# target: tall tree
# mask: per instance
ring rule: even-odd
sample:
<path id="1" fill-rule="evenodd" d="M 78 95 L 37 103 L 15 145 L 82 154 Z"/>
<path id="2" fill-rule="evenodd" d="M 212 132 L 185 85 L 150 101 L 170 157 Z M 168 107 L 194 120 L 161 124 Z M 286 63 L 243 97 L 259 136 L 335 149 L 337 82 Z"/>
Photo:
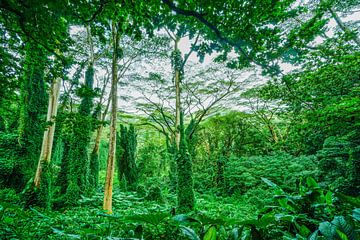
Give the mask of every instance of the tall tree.
<path id="1" fill-rule="evenodd" d="M 103 209 L 107 211 L 108 213 L 112 213 L 112 200 L 113 182 L 115 166 L 116 142 L 116 136 L 117 114 L 117 100 L 118 102 L 117 94 L 118 74 L 118 70 L 117 66 L 118 62 L 120 48 L 119 44 L 120 40 L 120 29 L 121 25 L 113 20 L 111 24 L 112 42 L 112 70 L 111 91 L 110 95 L 111 101 L 111 117 L 110 128 L 109 145 L 106 174 L 105 185 L 104 199 L 103 204 Z"/>
<path id="2" fill-rule="evenodd" d="M 87 40 L 89 48 L 88 59 L 88 64 L 85 73 L 85 83 L 77 91 L 81 99 L 77 114 L 73 115 L 74 120 L 73 131 L 73 135 L 70 141 L 69 152 L 67 162 L 69 163 L 67 180 L 68 182 L 68 198 L 78 198 L 80 194 L 89 193 L 93 187 L 89 184 L 90 162 L 88 152 L 92 130 L 93 120 L 92 114 L 94 93 L 93 89 L 94 79 L 94 66 L 95 62 L 94 53 L 94 49 L 91 31 L 88 25 L 86 29 Z M 78 191 L 70 189 L 75 187 Z"/>
<path id="3" fill-rule="evenodd" d="M 41 189 L 40 201 L 44 201 L 48 207 L 50 207 L 51 201 L 51 168 L 50 164 L 52 151 L 55 128 L 55 120 L 57 113 L 58 101 L 60 90 L 61 83 L 61 79 L 57 78 L 52 82 L 51 87 L 49 94 L 48 110 L 47 115 L 47 121 L 50 125 L 45 129 L 43 136 L 43 140 L 41 148 L 41 152 L 37 168 L 34 179 L 34 183 L 35 189 Z"/>
<path id="4" fill-rule="evenodd" d="M 24 149 L 26 149 L 26 159 L 24 166 L 33 172 L 36 167 L 40 153 L 44 123 L 46 116 L 46 101 L 47 95 L 46 90 L 45 69 L 47 56 L 44 49 L 36 43 L 29 41 L 26 45 L 26 54 L 24 64 L 24 71 L 21 83 L 21 98 L 19 122 L 19 142 Z"/>
<path id="5" fill-rule="evenodd" d="M 120 134 L 117 135 L 117 148 L 116 157 L 118 169 L 118 178 L 120 183 L 124 177 L 130 189 L 133 189 L 138 179 L 138 172 L 135 160 L 137 143 L 137 137 L 134 126 L 130 125 L 128 128 L 124 125 L 120 125 Z"/>

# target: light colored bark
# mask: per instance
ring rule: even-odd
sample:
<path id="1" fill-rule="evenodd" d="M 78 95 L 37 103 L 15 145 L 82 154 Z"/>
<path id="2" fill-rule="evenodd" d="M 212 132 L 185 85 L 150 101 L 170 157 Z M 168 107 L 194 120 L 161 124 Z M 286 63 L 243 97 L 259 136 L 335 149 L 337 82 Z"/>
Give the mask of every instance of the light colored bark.
<path id="1" fill-rule="evenodd" d="M 118 58 L 117 57 L 119 41 L 119 34 L 117 30 L 114 22 L 112 22 L 113 53 L 112 64 L 112 70 L 111 93 L 111 118 L 110 129 L 109 146 L 107 164 L 105 187 L 104 195 L 103 208 L 107 213 L 112 214 L 112 194 L 114 174 L 115 164 L 116 142 L 116 133 L 117 111 L 117 84 L 118 80 L 117 73 L 117 62 Z"/>
<path id="2" fill-rule="evenodd" d="M 100 124 L 98 128 L 97 129 L 96 133 L 95 142 L 92 152 L 92 154 L 97 154 L 99 153 L 99 149 L 101 137 L 104 126 L 103 124 Z M 100 113 L 99 120 L 103 122 L 104 122 L 105 118 L 107 114 L 108 110 L 110 103 L 109 105 L 111 99 L 109 97 L 109 100 L 103 113 L 101 115 Z"/>
<path id="3" fill-rule="evenodd" d="M 180 128 L 179 130 L 180 124 L 180 119 L 181 105 L 180 92 L 181 94 L 180 79 L 180 70 L 177 68 L 175 68 L 175 74 L 174 79 L 175 83 L 176 95 L 176 106 L 175 125 L 175 138 L 176 146 L 177 150 L 179 150 L 180 142 Z M 177 37 L 175 40 L 175 51 L 178 51 L 178 44 L 179 40 Z"/>
<path id="4" fill-rule="evenodd" d="M 60 90 L 61 83 L 61 79 L 57 78 L 52 84 L 50 89 L 48 107 L 47 118 L 47 122 L 53 123 L 48 127 L 46 128 L 44 132 L 42 145 L 41 152 L 36 172 L 34 180 L 34 184 L 36 188 L 39 188 L 40 186 L 42 171 L 42 166 L 44 162 L 49 163 L 51 160 L 51 155 L 53 143 L 54 134 L 55 130 L 55 123 L 54 119 L 57 114 L 58 101 Z"/>

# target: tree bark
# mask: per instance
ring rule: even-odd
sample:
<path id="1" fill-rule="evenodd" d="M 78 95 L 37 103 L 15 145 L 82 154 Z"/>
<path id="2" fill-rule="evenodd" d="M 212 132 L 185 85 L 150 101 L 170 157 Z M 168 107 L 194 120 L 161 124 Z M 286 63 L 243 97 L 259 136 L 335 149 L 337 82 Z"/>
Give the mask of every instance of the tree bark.
<path id="1" fill-rule="evenodd" d="M 118 58 L 117 56 L 118 52 L 119 38 L 119 34 L 117 30 L 116 26 L 114 22 L 112 22 L 112 34 L 113 46 L 112 69 L 111 94 L 111 119 L 110 128 L 109 147 L 106 176 L 105 187 L 104 195 L 103 208 L 107 213 L 112 214 L 112 194 L 114 174 L 115 165 L 116 141 L 116 133 L 117 111 L 117 84 L 118 80 L 117 73 L 117 62 Z"/>
<path id="2" fill-rule="evenodd" d="M 34 181 L 35 188 L 39 188 L 40 186 L 42 171 L 42 166 L 44 162 L 49 163 L 51 159 L 51 155 L 54 135 L 55 129 L 55 123 L 54 118 L 57 116 L 58 99 L 60 91 L 61 81 L 62 79 L 58 78 L 54 81 L 53 81 L 49 95 L 48 109 L 47 116 L 47 122 L 51 122 L 51 124 L 44 132 L 43 139 L 40 156 L 35 176 Z"/>
<path id="3" fill-rule="evenodd" d="M 180 85 L 180 70 L 178 66 L 176 66 L 174 71 L 175 73 L 174 77 L 176 93 L 176 104 L 175 127 L 175 138 L 176 146 L 177 150 L 179 150 L 180 142 L 180 128 L 179 130 L 180 124 L 180 119 L 181 105 L 180 94 L 181 90 Z M 175 40 L 175 51 L 178 51 L 178 44 L 179 40 L 177 37 Z"/>
<path id="4" fill-rule="evenodd" d="M 100 124 L 96 131 L 95 143 L 92 152 L 92 154 L 94 154 L 98 155 L 99 153 L 99 149 L 101 137 L 104 126 L 103 124 Z M 110 100 L 112 99 L 109 99 L 109 100 L 103 113 L 100 113 L 99 120 L 103 122 L 105 121 L 105 118 L 107 114 L 109 106 L 111 101 Z M 109 97 L 111 98 L 111 96 Z"/>

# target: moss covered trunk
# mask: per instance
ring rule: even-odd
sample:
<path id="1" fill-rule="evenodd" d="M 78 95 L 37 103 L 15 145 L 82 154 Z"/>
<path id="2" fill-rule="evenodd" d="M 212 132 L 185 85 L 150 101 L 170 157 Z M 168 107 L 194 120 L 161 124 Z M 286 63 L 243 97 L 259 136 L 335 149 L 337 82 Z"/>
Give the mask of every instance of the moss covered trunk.
<path id="1" fill-rule="evenodd" d="M 40 186 L 42 171 L 42 166 L 45 162 L 47 165 L 50 163 L 55 129 L 55 122 L 54 120 L 57 114 L 58 100 L 60 89 L 61 83 L 61 79 L 57 78 L 52 84 L 49 96 L 48 110 L 47 115 L 47 122 L 52 123 L 45 130 L 43 135 L 43 139 L 40 156 L 36 172 L 34 179 L 34 184 L 36 188 L 39 188 Z"/>

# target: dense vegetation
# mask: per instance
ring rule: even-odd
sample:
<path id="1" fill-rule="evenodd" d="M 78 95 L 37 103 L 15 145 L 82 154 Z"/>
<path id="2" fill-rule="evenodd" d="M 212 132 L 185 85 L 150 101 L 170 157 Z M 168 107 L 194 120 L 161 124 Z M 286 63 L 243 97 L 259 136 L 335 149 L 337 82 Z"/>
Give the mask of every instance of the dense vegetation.
<path id="1" fill-rule="evenodd" d="M 360 53 L 359 24 L 360 2 L 356 0 L 328 0 L 308 1 L 286 0 L 225 0 L 221 1 L 165 0 L 0 0 L 0 239 L 233 239 L 327 239 L 360 240 Z"/>

